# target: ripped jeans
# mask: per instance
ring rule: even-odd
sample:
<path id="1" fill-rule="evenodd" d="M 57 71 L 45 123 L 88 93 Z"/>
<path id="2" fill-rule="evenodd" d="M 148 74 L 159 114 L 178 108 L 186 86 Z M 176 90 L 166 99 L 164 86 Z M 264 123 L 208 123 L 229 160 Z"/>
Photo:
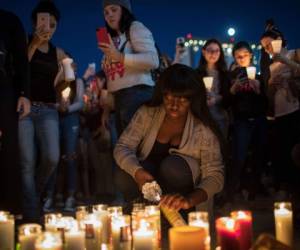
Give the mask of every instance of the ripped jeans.
<path id="1" fill-rule="evenodd" d="M 65 163 L 66 167 L 66 175 L 62 175 L 66 177 L 67 185 L 66 184 L 68 194 L 74 194 L 76 191 L 77 169 L 76 158 L 76 152 L 78 140 L 79 132 L 79 112 L 74 112 L 60 117 L 59 121 L 60 127 L 61 154 L 62 159 Z M 58 168 L 58 171 L 55 171 L 52 176 L 46 191 L 49 197 L 53 196 L 57 182 L 57 172 L 62 170 Z"/>

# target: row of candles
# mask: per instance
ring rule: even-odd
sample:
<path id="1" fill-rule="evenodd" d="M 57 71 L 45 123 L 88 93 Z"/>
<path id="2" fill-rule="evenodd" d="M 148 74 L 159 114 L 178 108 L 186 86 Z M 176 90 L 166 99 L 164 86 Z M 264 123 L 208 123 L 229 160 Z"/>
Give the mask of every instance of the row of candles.
<path id="1" fill-rule="evenodd" d="M 45 214 L 45 232 L 42 231 L 42 226 L 38 224 L 25 224 L 20 226 L 18 238 L 19 242 L 20 250 L 97 250 L 101 249 L 104 250 L 110 249 L 117 250 L 152 250 L 161 249 L 161 235 L 160 208 L 157 206 L 145 206 L 142 204 L 135 204 L 131 216 L 123 214 L 122 207 L 107 207 L 107 205 L 94 205 L 90 213 L 88 207 L 77 207 L 76 218 L 64 216 L 60 214 Z M 252 230 L 252 216 L 250 211 L 236 211 L 231 213 L 230 217 L 221 217 L 216 220 L 217 242 L 219 247 L 223 250 L 248 250 L 251 248 L 253 235 Z M 169 244 L 171 250 L 206 250 L 210 249 L 210 240 L 208 216 L 207 212 L 191 212 L 188 216 L 188 225 L 182 226 L 174 227 L 169 230 Z M 274 211 L 275 219 L 276 239 L 289 246 L 292 246 L 293 240 L 293 231 L 291 203 L 275 203 L 275 207 Z M 8 212 L 0 211 L 0 249 L 14 250 L 14 217 Z"/>

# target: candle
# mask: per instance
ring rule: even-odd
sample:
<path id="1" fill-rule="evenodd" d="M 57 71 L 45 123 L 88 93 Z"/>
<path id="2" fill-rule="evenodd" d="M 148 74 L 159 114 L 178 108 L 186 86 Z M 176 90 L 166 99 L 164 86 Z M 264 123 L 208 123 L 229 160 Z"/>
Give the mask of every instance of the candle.
<path id="1" fill-rule="evenodd" d="M 252 66 L 251 67 L 247 67 L 246 70 L 248 78 L 252 80 L 255 80 L 256 74 L 256 67 Z"/>
<path id="2" fill-rule="evenodd" d="M 155 248 L 155 234 L 150 225 L 145 219 L 141 219 L 139 225 L 138 229 L 133 232 L 133 245 L 135 250 L 154 250 Z"/>
<path id="3" fill-rule="evenodd" d="M 56 232 L 56 224 L 58 221 L 62 216 L 62 214 L 60 213 L 50 213 L 45 215 L 45 227 L 46 231 L 55 232 Z"/>
<path id="4" fill-rule="evenodd" d="M 24 224 L 19 227 L 19 236 L 20 250 L 30 250 L 34 249 L 34 245 L 37 238 L 40 234 L 41 234 L 42 230 L 41 226 L 37 224 Z"/>
<path id="5" fill-rule="evenodd" d="M 234 219 L 227 217 L 222 217 L 216 220 L 217 239 L 218 243 L 222 250 L 239 250 L 239 246 L 240 244 L 238 239 L 239 237 L 239 231 L 238 226 Z"/>
<path id="6" fill-rule="evenodd" d="M 65 233 L 65 250 L 85 250 L 85 235 L 84 231 L 80 230 L 79 231 L 78 225 L 76 221 L 74 221 L 73 220 L 72 225 Z"/>
<path id="7" fill-rule="evenodd" d="M 65 243 L 65 234 L 68 230 L 72 229 L 74 225 L 77 225 L 77 221 L 72 217 L 68 216 L 64 216 L 64 217 L 59 218 L 55 226 L 57 232 L 60 232 L 63 243 Z"/>
<path id="8" fill-rule="evenodd" d="M 13 215 L 9 214 L 9 212 L 4 211 L 0 211 L 0 243 L 1 249 L 9 250 L 13 250 L 14 248 L 14 219 Z"/>
<path id="9" fill-rule="evenodd" d="M 64 101 L 67 102 L 69 99 L 70 94 L 71 90 L 71 88 L 70 87 L 66 87 L 62 92 L 62 96 Z"/>
<path id="10" fill-rule="evenodd" d="M 86 243 L 86 250 L 96 250 L 100 249 L 102 241 L 102 224 L 95 214 L 88 214 L 85 218 L 83 222 L 85 231 Z"/>
<path id="11" fill-rule="evenodd" d="M 274 208 L 275 223 L 276 239 L 281 242 L 287 244 L 285 245 L 292 246 L 293 244 L 293 230 L 292 215 L 293 217 L 292 211 L 292 207 L 291 203 L 287 202 L 284 202 L 280 203 L 274 203 L 275 209 Z"/>
<path id="12" fill-rule="evenodd" d="M 121 215 L 123 216 L 118 216 L 112 217 L 111 223 L 112 233 L 112 241 L 113 249 L 116 250 L 131 250 L 131 245 L 132 241 L 131 237 L 130 216 L 128 215 Z"/>
<path id="13" fill-rule="evenodd" d="M 207 90 L 210 91 L 211 91 L 213 84 L 213 82 L 214 78 L 212 77 L 207 76 L 209 77 L 203 77 L 203 81 Z"/>
<path id="14" fill-rule="evenodd" d="M 103 204 L 98 204 L 100 205 L 95 205 L 92 207 L 93 213 L 97 216 L 98 220 L 100 220 L 102 224 L 102 243 L 104 243 L 108 244 L 110 240 L 110 224 L 109 213 L 107 210 L 107 205 Z"/>
<path id="15" fill-rule="evenodd" d="M 37 239 L 35 243 L 35 250 L 61 250 L 63 249 L 62 245 L 63 246 L 61 237 L 59 233 L 47 232 L 42 233 Z"/>
<path id="16" fill-rule="evenodd" d="M 65 81 L 71 81 L 75 80 L 75 75 L 74 71 L 72 67 L 73 59 L 69 58 L 66 58 L 62 60 L 62 63 L 64 71 Z"/>
<path id="17" fill-rule="evenodd" d="M 79 206 L 77 207 L 76 208 L 75 217 L 81 227 L 85 227 L 82 225 L 81 225 L 83 220 L 84 220 L 85 217 L 89 214 L 89 210 L 88 206 Z"/>
<path id="18" fill-rule="evenodd" d="M 157 247 L 157 248 L 161 248 L 161 223 L 160 216 L 161 216 L 159 207 L 154 205 L 150 205 L 152 206 L 146 206 L 145 209 L 145 213 L 147 214 L 148 218 L 153 224 L 153 226 L 155 234 L 155 239 L 156 237 L 155 243 Z"/>
<path id="19" fill-rule="evenodd" d="M 202 228 L 190 226 L 184 226 L 180 227 L 174 227 L 169 229 L 169 234 L 170 250 L 204 250 L 205 248 L 205 230 Z"/>
<path id="20" fill-rule="evenodd" d="M 206 212 L 190 212 L 188 215 L 188 220 L 189 226 L 200 227 L 198 228 L 203 228 L 205 232 L 205 237 L 204 235 L 205 241 L 205 249 L 208 250 L 210 249 L 210 239 L 209 226 L 208 213 Z"/>
<path id="21" fill-rule="evenodd" d="M 251 248 L 252 244 L 252 239 L 253 235 L 252 230 L 252 215 L 250 211 L 235 211 L 231 213 L 231 216 L 236 222 L 237 223 L 240 230 L 239 243 L 240 241 L 240 250 L 248 250 Z"/>

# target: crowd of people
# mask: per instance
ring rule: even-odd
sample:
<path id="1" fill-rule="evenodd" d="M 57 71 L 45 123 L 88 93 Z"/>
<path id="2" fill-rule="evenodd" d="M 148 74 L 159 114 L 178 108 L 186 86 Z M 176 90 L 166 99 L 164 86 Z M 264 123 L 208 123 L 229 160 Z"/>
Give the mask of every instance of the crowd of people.
<path id="1" fill-rule="evenodd" d="M 189 210 L 199 207 L 209 207 L 218 192 L 226 202 L 234 202 L 234 194 L 242 193 L 245 199 L 252 200 L 260 193 L 272 195 L 279 201 L 299 197 L 300 186 L 297 181 L 300 171 L 299 165 L 300 121 L 299 103 L 300 77 L 300 49 L 288 50 L 286 38 L 270 20 L 260 38 L 262 49 L 260 74 L 249 77 L 246 69 L 253 65 L 253 52 L 248 42 L 241 41 L 234 44 L 232 54 L 234 62 L 227 66 L 221 43 L 216 39 L 207 40 L 203 47 L 198 67 L 194 69 L 181 63 L 180 56 L 186 50 L 177 43 L 174 61 L 160 54 L 150 30 L 134 17 L 129 0 L 103 0 L 103 14 L 110 41 L 97 43 L 103 54 L 99 72 L 93 62 L 88 66 L 83 76 L 77 75 L 77 64 L 73 62 L 74 79 L 66 80 L 62 61 L 73 56 L 51 42 L 60 19 L 60 12 L 51 0 L 39 1 L 31 13 L 33 29 L 28 39 L 18 18 L 10 12 L 0 10 L 1 27 L 0 32 L 0 153 L 1 174 L 0 187 L 0 208 L 23 214 L 24 221 L 39 221 L 43 212 L 50 212 L 60 206 L 67 212 L 73 212 L 79 203 L 115 203 L 130 204 L 140 198 L 143 184 L 156 180 L 164 193 L 160 203 L 177 210 Z M 49 27 L 38 25 L 38 13 L 50 14 Z M 273 52 L 272 41 L 282 40 L 282 50 L 278 53 Z M 272 177 L 273 182 L 267 186 L 263 179 L 265 175 Z M 208 88 L 203 80 L 212 76 L 212 85 Z M 68 95 L 63 94 L 68 89 Z"/>

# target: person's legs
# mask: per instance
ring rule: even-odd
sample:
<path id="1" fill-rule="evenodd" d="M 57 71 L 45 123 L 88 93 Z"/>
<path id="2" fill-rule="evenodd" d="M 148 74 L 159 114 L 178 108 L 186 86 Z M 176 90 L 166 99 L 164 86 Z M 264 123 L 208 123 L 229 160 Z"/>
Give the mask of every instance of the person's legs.
<path id="1" fill-rule="evenodd" d="M 153 92 L 153 88 L 145 85 L 139 85 L 141 86 L 136 86 L 131 88 L 125 89 L 119 91 L 115 94 L 116 126 L 118 134 L 119 137 L 123 131 L 127 126 L 137 110 L 143 104 L 147 101 L 151 99 Z"/>
<path id="2" fill-rule="evenodd" d="M 40 151 L 40 166 L 38 178 L 38 189 L 40 193 L 46 192 L 46 194 L 49 198 L 53 196 L 56 182 L 56 170 L 59 160 L 59 125 L 58 114 L 56 110 L 51 108 L 41 107 L 39 116 L 36 122 L 36 134 Z"/>
<path id="3" fill-rule="evenodd" d="M 33 220 L 35 221 L 39 219 L 39 211 L 40 213 L 39 205 L 39 201 L 38 194 L 36 188 L 36 181 L 35 177 L 36 163 L 35 126 L 35 115 L 38 110 L 33 106 L 30 115 L 19 121 L 19 141 L 20 157 L 21 175 L 22 179 L 23 207 L 23 213 L 24 219 L 29 221 Z"/>
<path id="4" fill-rule="evenodd" d="M 177 155 L 170 155 L 163 160 L 160 165 L 158 173 L 158 181 L 161 187 L 164 194 L 175 193 L 179 193 L 185 195 L 193 191 L 194 187 L 192 173 L 190 168 L 187 162 L 181 157 Z"/>

